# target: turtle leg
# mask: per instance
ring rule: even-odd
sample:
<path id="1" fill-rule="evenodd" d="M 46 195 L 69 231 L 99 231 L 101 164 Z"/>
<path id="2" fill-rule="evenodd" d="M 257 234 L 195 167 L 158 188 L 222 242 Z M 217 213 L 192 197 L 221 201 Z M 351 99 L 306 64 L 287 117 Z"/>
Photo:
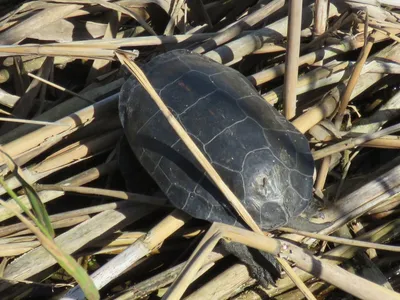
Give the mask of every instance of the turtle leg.
<path id="1" fill-rule="evenodd" d="M 220 242 L 222 247 L 229 253 L 233 255 L 239 259 L 242 263 L 246 265 L 249 271 L 250 276 L 259 282 L 264 288 L 268 288 L 269 284 L 275 285 L 275 281 L 280 277 L 281 268 L 280 265 L 273 255 L 256 249 L 250 248 L 240 243 L 221 239 Z"/>
<path id="2" fill-rule="evenodd" d="M 235 227 L 219 223 L 213 223 L 200 242 L 190 257 L 183 270 L 171 286 L 164 295 L 162 300 L 181 299 L 187 288 L 196 277 L 198 272 L 202 266 L 207 256 L 222 238 L 227 238 L 233 241 L 239 241 L 253 248 L 259 248 L 264 251 L 267 251 L 276 255 L 280 252 L 280 242 L 271 238 L 255 233 Z M 260 237 L 265 242 L 260 245 Z"/>
<path id="3" fill-rule="evenodd" d="M 151 176 L 146 172 L 133 152 L 125 135 L 123 135 L 117 145 L 117 149 L 116 149 L 118 165 L 122 176 L 125 182 L 126 189 L 131 193 L 146 194 L 155 189 L 157 186 Z"/>

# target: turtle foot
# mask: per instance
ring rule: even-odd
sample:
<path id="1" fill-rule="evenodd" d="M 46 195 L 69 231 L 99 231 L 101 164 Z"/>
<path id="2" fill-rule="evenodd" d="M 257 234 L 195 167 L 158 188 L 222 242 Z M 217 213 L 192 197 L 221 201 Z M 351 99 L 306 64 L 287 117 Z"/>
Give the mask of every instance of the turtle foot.
<path id="1" fill-rule="evenodd" d="M 235 256 L 244 264 L 246 265 L 249 271 L 250 276 L 256 280 L 257 280 L 260 285 L 267 289 L 270 284 L 275 286 L 276 281 L 280 276 L 281 269 L 279 264 L 277 260 L 270 254 L 256 249 L 250 248 L 242 244 L 235 242 L 228 242 L 224 240 L 221 240 L 221 245 L 226 251 Z"/>

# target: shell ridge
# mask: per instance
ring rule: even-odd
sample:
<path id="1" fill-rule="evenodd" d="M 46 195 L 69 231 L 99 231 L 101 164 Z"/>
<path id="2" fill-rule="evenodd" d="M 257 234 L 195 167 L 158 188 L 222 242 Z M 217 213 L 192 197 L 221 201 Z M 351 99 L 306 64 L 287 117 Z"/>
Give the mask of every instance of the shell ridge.
<path id="1" fill-rule="evenodd" d="M 219 90 L 215 90 L 211 92 L 206 95 L 201 97 L 192 104 L 186 108 L 179 114 L 178 113 L 179 118 L 190 109 L 194 106 L 198 104 L 197 103 L 206 98 L 217 92 Z"/>
<path id="2" fill-rule="evenodd" d="M 213 141 L 219 136 L 234 126 L 247 120 L 248 118 L 247 114 L 246 117 L 230 125 L 222 130 L 213 137 L 206 143 L 205 142 L 204 147 L 208 145 Z"/>

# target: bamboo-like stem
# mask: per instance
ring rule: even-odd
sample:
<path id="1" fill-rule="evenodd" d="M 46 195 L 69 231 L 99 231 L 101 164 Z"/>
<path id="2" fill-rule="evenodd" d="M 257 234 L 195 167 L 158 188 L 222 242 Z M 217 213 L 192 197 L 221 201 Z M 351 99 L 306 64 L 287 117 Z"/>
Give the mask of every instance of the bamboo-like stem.
<path id="1" fill-rule="evenodd" d="M 75 186 L 55 185 L 43 184 L 38 184 L 34 187 L 38 191 L 51 190 L 58 191 L 80 193 L 78 194 L 94 195 L 110 197 L 120 199 L 134 201 L 134 202 L 160 206 L 166 206 L 167 200 L 164 198 L 155 197 L 143 195 L 122 191 L 106 189 L 98 188 L 87 187 Z"/>
<path id="2" fill-rule="evenodd" d="M 226 238 L 232 241 L 241 243 L 254 248 L 276 255 L 279 253 L 280 257 L 284 257 L 289 259 L 295 263 L 300 269 L 312 274 L 361 299 L 374 300 L 379 296 L 389 299 L 398 300 L 400 296 L 395 292 L 387 289 L 377 284 L 355 275 L 348 272 L 339 267 L 317 258 L 309 254 L 301 248 L 291 243 L 277 240 L 266 236 L 262 236 L 247 230 L 219 223 L 214 223 L 207 233 L 207 240 L 203 240 L 196 249 L 185 268 L 180 274 L 175 282 L 165 294 L 162 300 L 180 299 L 187 287 L 187 283 L 191 281 L 207 255 L 206 250 L 210 250 L 217 243 L 220 238 Z"/>
<path id="3" fill-rule="evenodd" d="M 188 296 L 187 299 L 194 300 L 213 299 L 214 294 L 218 293 L 218 299 L 224 299 L 232 297 L 232 293 L 229 289 L 224 289 L 223 286 L 228 285 L 242 290 L 250 284 L 254 284 L 254 280 L 250 278 L 246 266 L 237 263 L 234 267 L 230 268 L 219 275 L 212 280 L 201 287 L 195 292 Z M 375 242 L 380 242 L 386 240 L 392 236 L 397 236 L 400 220 L 398 219 L 386 223 L 372 230 L 357 237 L 360 240 Z M 328 263 L 338 265 L 352 258 L 359 250 L 359 248 L 345 245 L 339 245 L 339 246 L 323 254 L 321 258 Z M 296 287 L 293 282 L 288 276 L 284 275 L 283 278 L 277 280 L 276 286 L 270 286 L 267 290 L 260 286 L 256 287 L 263 293 L 271 298 L 273 298 Z M 313 278 L 314 276 L 296 267 L 295 270 L 297 275 L 305 282 Z"/>
<path id="4" fill-rule="evenodd" d="M 151 36 L 113 39 L 89 40 L 41 45 L 11 45 L 0 46 L 0 53 L 21 54 L 27 55 L 30 54 L 35 55 L 66 56 L 83 55 L 80 57 L 100 56 L 98 57 L 104 56 L 105 59 L 114 59 L 115 57 L 114 53 L 108 50 L 114 50 L 124 47 L 155 46 L 166 44 L 175 44 L 183 42 L 198 42 L 215 36 L 217 33 L 199 33 L 197 34 L 174 35 L 170 36 Z"/>
<path id="5" fill-rule="evenodd" d="M 313 152 L 313 158 L 316 160 L 320 159 L 329 155 L 359 146 L 368 141 L 383 137 L 383 136 L 388 135 L 392 133 L 400 131 L 400 124 L 397 124 L 384 129 L 377 132 L 364 134 L 356 138 L 351 138 L 331 146 L 326 147 L 323 149 Z"/>
<path id="6" fill-rule="evenodd" d="M 327 25 L 328 12 L 329 0 L 315 0 L 315 4 L 314 23 L 314 28 L 313 32 L 315 38 L 321 35 L 325 32 Z"/>
<path id="7" fill-rule="evenodd" d="M 300 42 L 300 38 L 302 18 L 302 8 L 303 0 L 291 0 L 289 3 L 289 16 L 288 23 L 289 21 L 288 34 L 288 42 L 286 56 L 285 68 L 286 70 L 284 78 L 284 114 L 287 119 L 290 120 L 296 116 L 296 101 L 297 103 L 296 90 L 299 64 Z"/>
<path id="8" fill-rule="evenodd" d="M 90 299 L 100 299 L 98 291 L 95 287 L 93 282 L 90 277 L 85 274 L 80 266 L 73 258 L 69 256 L 61 249 L 57 245 L 52 239 L 50 239 L 30 222 L 29 220 L 17 211 L 8 203 L 0 199 L 0 204 L 9 210 L 18 217 L 25 226 L 29 228 L 31 232 L 35 234 L 39 241 L 52 256 L 71 274 L 71 270 L 73 275 L 80 275 L 76 279 L 85 284 L 84 289 L 89 300 Z"/>
<path id="9" fill-rule="evenodd" d="M 301 66 L 305 64 L 312 64 L 316 62 L 321 60 L 321 58 L 327 59 L 338 55 L 342 53 L 345 53 L 358 48 L 362 46 L 363 44 L 362 36 L 357 36 L 354 40 L 343 42 L 339 44 L 324 48 L 307 54 L 300 57 L 298 66 Z M 265 83 L 285 74 L 285 64 L 280 64 L 270 68 L 256 73 L 247 77 L 255 85 L 260 85 Z"/>
<path id="10" fill-rule="evenodd" d="M 290 228 L 279 228 L 282 232 L 292 233 L 300 235 L 307 237 L 314 238 L 322 241 L 326 241 L 344 245 L 360 247 L 365 248 L 370 248 L 380 250 L 396 252 L 400 252 L 400 246 L 395 246 L 387 245 L 376 243 L 363 241 L 359 240 L 343 238 L 321 234 L 304 231 L 294 229 Z"/>
<path id="11" fill-rule="evenodd" d="M 325 281 L 358 298 L 367 300 L 388 299 L 399 300 L 400 296 L 399 294 L 382 286 L 351 273 L 337 266 L 316 258 L 311 255 L 301 248 L 292 244 L 289 244 L 285 251 L 289 258 L 295 262 L 297 267 Z"/>
<path id="12" fill-rule="evenodd" d="M 321 164 L 318 174 L 315 185 L 315 189 L 319 191 L 322 191 L 325 185 L 326 180 L 329 169 L 330 164 L 331 160 L 331 156 L 328 156 L 324 158 Z"/>
<path id="13" fill-rule="evenodd" d="M 135 263 L 137 261 L 150 253 L 155 247 L 159 246 L 162 242 L 185 224 L 191 217 L 181 211 L 175 210 L 150 230 L 147 234 L 140 238 L 123 252 L 109 261 L 99 269 L 94 272 L 91 276 L 95 285 L 99 290 L 111 281 L 119 276 Z M 81 300 L 85 300 L 82 290 L 79 286 L 77 286 L 70 290 L 69 290 L 62 300 L 70 300 L 74 299 Z"/>
<path id="14" fill-rule="evenodd" d="M 59 120 L 58 123 L 69 126 L 46 126 L 27 134 L 8 143 L 3 146 L 4 151 L 8 153 L 14 160 L 19 160 L 21 156 L 35 150 L 37 155 L 52 145 L 56 144 L 62 138 L 78 130 L 78 128 L 83 127 L 91 123 L 96 118 L 107 115 L 111 112 L 116 109 L 117 99 L 113 97 L 111 97 L 96 103 L 66 117 Z M 4 164 L 3 160 L 0 158 L 0 165 Z M 26 160 L 22 162 L 26 164 Z"/>
<path id="15" fill-rule="evenodd" d="M 228 28 L 217 35 L 196 48 L 192 51 L 199 53 L 203 53 L 211 50 L 215 47 L 219 46 L 231 40 L 240 34 L 244 30 L 249 28 L 253 26 L 273 13 L 285 6 L 285 0 L 275 0 L 270 2 L 261 8 L 245 17 L 234 25 Z"/>
<path id="16" fill-rule="evenodd" d="M 221 238 L 228 237 L 234 241 L 238 241 L 238 239 L 242 238 L 244 239 L 239 242 L 244 243 L 245 240 L 254 246 L 254 242 L 260 241 L 255 237 L 259 236 L 258 234 L 250 231 L 246 231 L 250 234 L 247 236 L 241 235 L 241 229 L 230 226 L 227 227 L 228 231 L 224 233 L 221 228 L 225 228 L 225 224 L 213 223 L 209 229 L 195 249 L 189 259 L 181 273 L 163 296 L 162 300 L 169 300 L 180 299 L 187 288 L 194 279 L 206 258 Z M 267 250 L 268 253 L 272 253 L 276 255 L 280 252 L 280 245 L 279 241 L 269 238 L 268 239 L 272 243 L 265 243 L 264 246 Z M 251 240 L 252 237 L 256 239 Z"/>

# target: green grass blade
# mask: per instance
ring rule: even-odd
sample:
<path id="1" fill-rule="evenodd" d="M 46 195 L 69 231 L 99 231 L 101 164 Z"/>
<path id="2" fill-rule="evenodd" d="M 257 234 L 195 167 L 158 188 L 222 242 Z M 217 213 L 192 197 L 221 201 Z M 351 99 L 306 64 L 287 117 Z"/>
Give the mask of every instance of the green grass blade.
<path id="1" fill-rule="evenodd" d="M 17 174 L 17 177 L 23 187 L 28 198 L 31 204 L 32 208 L 40 223 L 46 228 L 48 233 L 51 237 L 55 237 L 55 233 L 53 228 L 48 214 L 44 204 L 43 203 L 40 199 L 37 193 L 32 186 L 27 183 L 22 177 Z"/>
<path id="2" fill-rule="evenodd" d="M 33 215 L 29 208 L 25 206 L 25 204 L 21 201 L 20 200 L 18 196 L 13 190 L 9 188 L 5 181 L 3 177 L 0 177 L 0 183 L 7 192 L 27 215 L 36 225 L 46 236 L 51 237 L 52 237 L 45 226 Z"/>
<path id="3" fill-rule="evenodd" d="M 2 150 L 0 148 L 0 151 L 8 167 L 12 173 L 20 182 L 23 187 L 26 194 L 31 205 L 33 212 L 37 219 L 39 223 L 43 225 L 47 230 L 42 232 L 49 234 L 51 237 L 55 237 L 55 233 L 50 220 L 44 204 L 43 204 L 38 195 L 32 186 L 23 178 L 22 173 L 18 166 L 10 156 Z"/>

